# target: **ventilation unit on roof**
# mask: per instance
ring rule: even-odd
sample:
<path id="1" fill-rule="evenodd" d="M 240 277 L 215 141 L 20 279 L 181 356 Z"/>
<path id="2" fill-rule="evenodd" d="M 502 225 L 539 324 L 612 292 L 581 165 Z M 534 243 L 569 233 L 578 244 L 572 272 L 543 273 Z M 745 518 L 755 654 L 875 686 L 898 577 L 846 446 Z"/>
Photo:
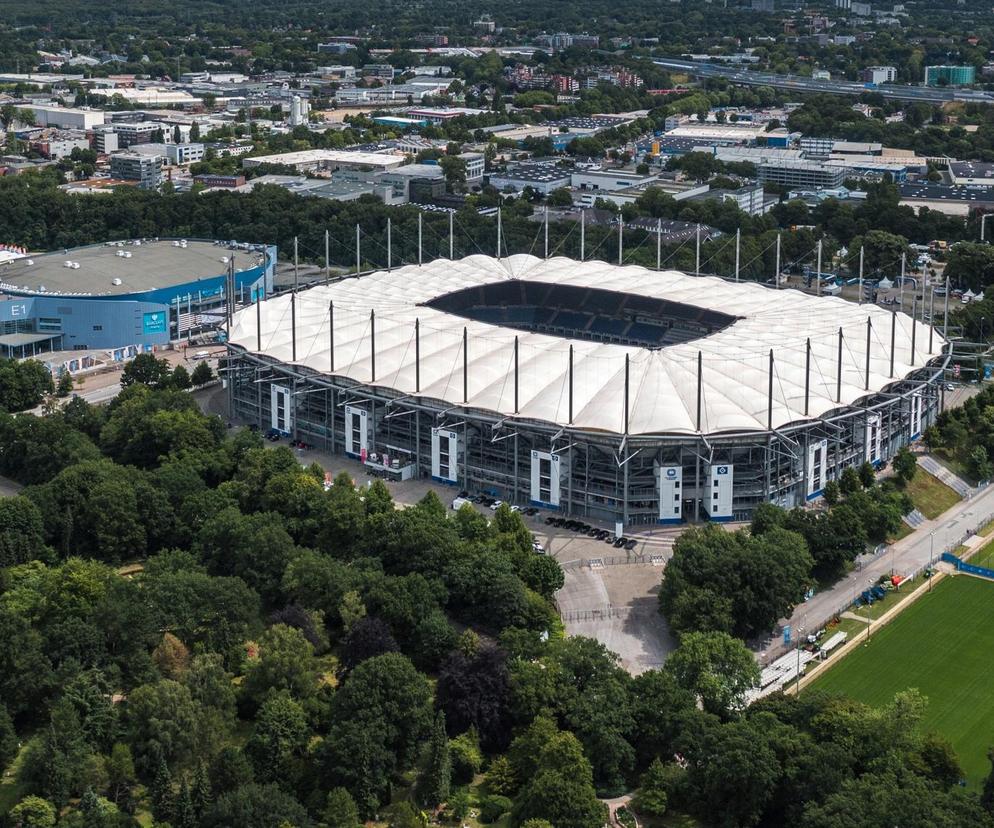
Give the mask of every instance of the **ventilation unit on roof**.
<path id="1" fill-rule="evenodd" d="M 112 285 L 116 286 L 120 286 L 122 284 L 122 280 L 116 277 L 112 279 Z"/>

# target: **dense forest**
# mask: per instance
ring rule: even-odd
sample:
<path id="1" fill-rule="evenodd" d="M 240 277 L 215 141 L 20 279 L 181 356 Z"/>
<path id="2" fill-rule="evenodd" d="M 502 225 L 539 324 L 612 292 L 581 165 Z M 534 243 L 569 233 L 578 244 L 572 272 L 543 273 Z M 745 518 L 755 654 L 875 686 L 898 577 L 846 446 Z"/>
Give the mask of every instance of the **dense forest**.
<path id="1" fill-rule="evenodd" d="M 0 473 L 27 486 L 0 503 L 0 766 L 15 765 L 0 794 L 8 826 L 308 828 L 315 825 L 354 828 L 367 818 L 395 828 L 477 820 L 531 828 L 602 828 L 606 808 L 597 798 L 636 790 L 632 807 L 648 820 L 680 814 L 712 826 L 796 825 L 813 828 L 889 823 L 905 826 L 994 826 L 994 780 L 982 795 L 959 788 L 960 767 L 946 741 L 917 727 L 927 701 L 908 691 L 883 710 L 823 695 L 777 696 L 743 707 L 759 668 L 740 640 L 721 630 L 686 630 L 664 668 L 632 678 L 603 646 L 586 638 L 565 638 L 551 598 L 564 579 L 556 561 L 532 551 L 529 529 L 504 505 L 489 520 L 467 506 L 453 515 L 432 492 L 415 506 L 399 510 L 380 481 L 360 486 L 343 474 L 326 488 L 321 468 L 303 466 L 288 447 L 270 448 L 252 430 L 229 430 L 218 417 L 203 415 L 172 372 L 148 355 L 129 366 L 124 392 L 104 409 L 76 398 L 45 416 L 0 414 Z M 765 543 L 793 533 L 770 517 L 753 531 Z"/>

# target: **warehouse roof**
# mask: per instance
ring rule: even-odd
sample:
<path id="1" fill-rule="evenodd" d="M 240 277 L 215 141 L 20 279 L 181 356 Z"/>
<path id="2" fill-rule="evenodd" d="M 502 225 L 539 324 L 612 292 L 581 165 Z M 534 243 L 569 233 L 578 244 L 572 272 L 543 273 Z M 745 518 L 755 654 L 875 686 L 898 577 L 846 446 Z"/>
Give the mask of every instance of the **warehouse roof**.
<path id="1" fill-rule="evenodd" d="M 297 296 L 297 363 L 319 373 L 330 373 L 331 340 L 329 302 L 334 302 L 334 374 L 354 381 L 461 406 L 591 431 L 625 433 L 624 393 L 627 358 L 630 381 L 628 429 L 630 434 L 696 433 L 698 353 L 702 361 L 702 433 L 767 430 L 768 421 L 769 353 L 774 353 L 772 425 L 776 428 L 847 406 L 867 395 L 865 368 L 867 320 L 871 320 L 869 393 L 880 391 L 928 361 L 928 327 L 876 306 L 860 306 L 836 297 L 815 297 L 793 290 L 774 291 L 755 283 L 732 283 L 716 277 L 695 277 L 674 271 L 654 272 L 641 267 L 516 255 L 499 260 L 477 254 L 458 261 L 441 260 L 312 288 Z M 577 293 L 612 292 L 628 307 L 670 305 L 673 315 L 701 328 L 693 339 L 653 348 L 589 340 L 590 328 L 574 337 L 523 329 L 513 305 L 487 309 L 505 321 L 494 325 L 469 314 L 452 312 L 455 293 L 478 294 L 482 286 L 517 282 L 523 296 L 535 284 L 573 286 Z M 266 299 L 261 308 L 261 353 L 280 362 L 291 363 L 290 296 Z M 237 313 L 230 341 L 251 352 L 258 352 L 255 307 Z M 843 330 L 841 404 L 836 402 L 838 331 Z M 804 409 L 807 341 L 811 346 L 810 395 L 807 416 Z M 573 421 L 569 422 L 570 352 L 573 356 Z M 519 341 L 517 407 L 515 412 L 514 343 Z M 894 369 L 890 370 L 892 318 L 895 325 Z M 629 325 L 659 324 L 658 320 L 633 317 Z M 913 324 L 918 326 L 914 360 L 911 353 Z M 936 333 L 933 350 L 939 354 L 944 340 Z M 415 321 L 421 330 L 415 347 Z"/>

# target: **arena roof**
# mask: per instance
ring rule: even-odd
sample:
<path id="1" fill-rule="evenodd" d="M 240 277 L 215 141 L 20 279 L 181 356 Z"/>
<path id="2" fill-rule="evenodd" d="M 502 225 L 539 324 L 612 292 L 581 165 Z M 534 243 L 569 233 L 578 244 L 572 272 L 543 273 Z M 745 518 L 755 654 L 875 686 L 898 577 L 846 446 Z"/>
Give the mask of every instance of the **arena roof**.
<path id="1" fill-rule="evenodd" d="M 926 364 L 929 344 L 929 328 L 897 313 L 893 378 L 890 369 L 892 312 L 872 305 L 860 306 L 836 297 L 816 297 L 794 290 L 772 290 L 756 283 L 732 283 L 716 277 L 693 277 L 674 271 L 654 272 L 641 267 L 517 255 L 499 260 L 477 254 L 458 261 L 438 260 L 420 267 L 413 265 L 309 289 L 297 295 L 297 364 L 319 373 L 330 374 L 330 302 L 334 302 L 335 374 L 360 383 L 463 407 L 593 431 L 623 434 L 626 355 L 629 359 L 629 434 L 696 433 L 698 353 L 702 360 L 702 433 L 767 430 L 769 411 L 769 352 L 774 352 L 772 427 L 814 418 L 867 397 L 865 367 L 867 320 L 871 320 L 869 394 L 880 390 Z M 736 318 L 729 324 L 690 341 L 650 348 L 538 333 L 478 321 L 425 304 L 461 290 L 511 279 L 626 293 L 636 307 L 641 296 L 665 300 Z M 280 362 L 292 362 L 290 295 L 265 300 L 260 309 L 262 354 Z M 231 333 L 232 344 L 257 352 L 256 307 L 238 311 Z M 841 405 L 836 402 L 838 331 L 843 335 Z M 811 341 L 808 415 L 804 413 L 807 338 Z M 572 424 L 569 419 L 569 347 L 574 351 Z M 515 415 L 514 340 L 519 339 L 518 411 Z M 419 391 L 415 352 L 415 320 L 420 324 Z M 372 356 L 371 311 L 375 311 L 375 367 Z M 463 328 L 468 342 L 464 394 Z M 935 332 L 933 350 L 940 353 L 944 340 Z M 912 326 L 917 325 L 914 361 L 911 357 Z"/>
<path id="2" fill-rule="evenodd" d="M 185 247 L 174 246 L 171 240 L 145 241 L 116 242 L 37 255 L 19 259 L 0 268 L 0 285 L 5 291 L 16 294 L 91 296 L 117 296 L 141 293 L 224 275 L 227 266 L 221 259 L 236 255 L 236 268 L 243 269 L 255 265 L 260 254 L 241 250 L 232 251 L 225 245 L 202 241 L 187 241 Z M 67 267 L 66 262 L 78 263 L 79 268 Z M 129 257 L 119 256 L 119 252 L 130 253 Z"/>

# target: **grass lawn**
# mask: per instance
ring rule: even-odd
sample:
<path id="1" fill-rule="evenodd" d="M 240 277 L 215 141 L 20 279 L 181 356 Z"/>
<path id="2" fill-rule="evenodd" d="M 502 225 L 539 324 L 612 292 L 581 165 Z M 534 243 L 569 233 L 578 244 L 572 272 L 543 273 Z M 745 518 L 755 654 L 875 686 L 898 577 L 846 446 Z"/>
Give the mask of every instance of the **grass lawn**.
<path id="1" fill-rule="evenodd" d="M 990 541 L 974 553 L 968 560 L 970 564 L 991 568 L 994 568 L 994 541 Z"/>
<path id="2" fill-rule="evenodd" d="M 919 511 L 929 519 L 934 519 L 959 502 L 960 498 L 956 492 L 920 467 L 905 489 Z"/>
<path id="3" fill-rule="evenodd" d="M 994 744 L 994 708 L 990 704 L 990 652 L 994 642 L 994 583 L 963 575 L 942 580 L 931 595 L 925 595 L 886 626 L 873 631 L 870 644 L 857 648 L 829 669 L 811 685 L 815 689 L 844 693 L 876 707 L 888 704 L 896 693 L 908 688 L 918 688 L 929 700 L 922 727 L 947 737 L 955 748 L 970 785 L 977 786 L 990 770 L 986 754 L 988 747 Z"/>

